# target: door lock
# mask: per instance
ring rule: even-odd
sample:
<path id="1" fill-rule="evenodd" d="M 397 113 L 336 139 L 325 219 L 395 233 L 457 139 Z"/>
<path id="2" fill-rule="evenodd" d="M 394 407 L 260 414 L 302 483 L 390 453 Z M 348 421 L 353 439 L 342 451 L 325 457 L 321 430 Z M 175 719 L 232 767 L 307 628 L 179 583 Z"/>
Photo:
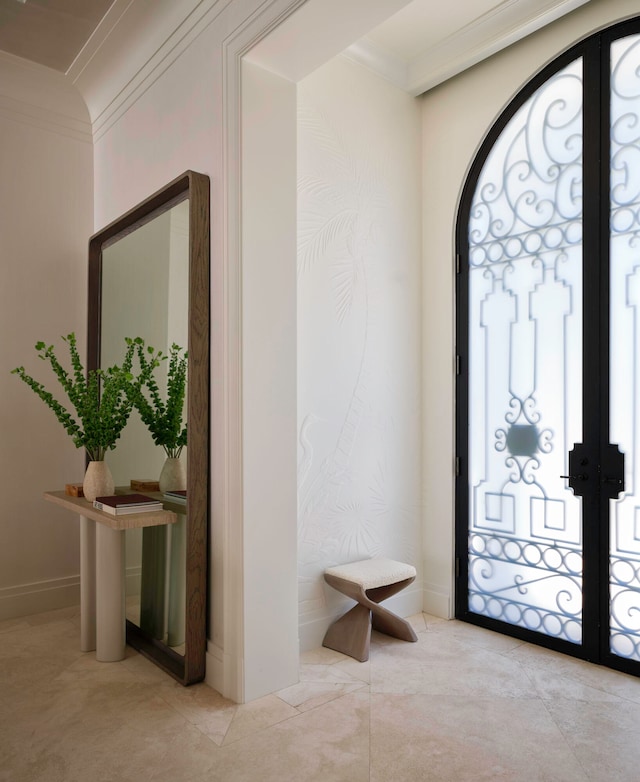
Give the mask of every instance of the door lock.
<path id="1" fill-rule="evenodd" d="M 594 459 L 588 455 L 586 447 L 581 443 L 576 443 L 568 455 L 568 462 L 569 474 L 559 476 L 563 479 L 568 480 L 569 486 L 576 496 L 583 496 L 584 493 L 593 491 L 611 499 L 617 499 L 624 490 L 624 456 L 616 444 L 608 444 L 602 448 L 598 458 Z M 590 464 L 591 458 L 593 466 L 588 473 L 581 471 Z M 588 487 L 584 485 L 589 479 L 589 473 L 593 479 Z"/>

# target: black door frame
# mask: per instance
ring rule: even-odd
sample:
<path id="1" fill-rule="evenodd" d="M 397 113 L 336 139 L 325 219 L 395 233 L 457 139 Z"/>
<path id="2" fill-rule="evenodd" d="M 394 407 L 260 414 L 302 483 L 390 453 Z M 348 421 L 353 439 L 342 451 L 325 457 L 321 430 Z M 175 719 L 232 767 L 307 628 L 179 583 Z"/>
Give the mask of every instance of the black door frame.
<path id="1" fill-rule="evenodd" d="M 612 26 L 583 40 L 566 51 L 532 78 L 516 96 L 490 129 L 471 167 L 461 196 L 456 229 L 456 375 L 455 586 L 455 614 L 456 618 L 561 652 L 640 676 L 640 663 L 612 654 L 609 649 L 609 495 L 604 482 L 612 451 L 609 441 L 609 283 L 610 87 L 610 47 L 614 40 L 640 32 L 639 17 Z M 469 507 L 468 456 L 469 346 L 468 342 L 469 268 L 468 226 L 471 206 L 477 183 L 489 153 L 514 114 L 548 79 L 579 57 L 583 58 L 583 272 L 583 462 L 587 462 L 587 489 L 583 497 L 583 644 L 576 644 L 471 612 L 468 608 L 468 511 Z"/>

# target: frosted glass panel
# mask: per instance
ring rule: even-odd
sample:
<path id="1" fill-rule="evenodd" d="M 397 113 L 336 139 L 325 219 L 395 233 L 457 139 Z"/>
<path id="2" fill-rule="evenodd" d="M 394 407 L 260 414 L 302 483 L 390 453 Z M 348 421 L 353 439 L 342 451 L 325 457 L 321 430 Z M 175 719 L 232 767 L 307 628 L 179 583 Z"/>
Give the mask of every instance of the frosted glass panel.
<path id="1" fill-rule="evenodd" d="M 610 400 L 611 438 L 625 454 L 625 490 L 618 500 L 610 500 L 610 605 L 611 615 L 610 650 L 619 656 L 640 660 L 640 496 L 638 491 L 640 459 L 640 423 L 637 413 L 640 388 L 640 363 L 638 359 L 640 340 L 640 77 L 640 35 L 619 39 L 612 44 L 611 131 L 611 212 L 610 216 L 611 286 Z"/>
<path id="2" fill-rule="evenodd" d="M 581 502 L 559 476 L 567 473 L 567 453 L 582 436 L 582 60 L 576 61 L 546 82 L 511 119 L 491 151 L 479 179 L 472 206 L 469 228 L 469 495 L 469 607 L 471 611 L 576 643 L 582 640 L 582 563 Z"/>

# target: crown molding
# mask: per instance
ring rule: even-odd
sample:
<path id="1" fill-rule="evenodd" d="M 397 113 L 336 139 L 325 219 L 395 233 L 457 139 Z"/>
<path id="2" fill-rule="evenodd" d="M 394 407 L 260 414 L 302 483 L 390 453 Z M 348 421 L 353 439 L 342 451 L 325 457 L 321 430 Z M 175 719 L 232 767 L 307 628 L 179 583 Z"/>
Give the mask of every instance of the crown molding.
<path id="1" fill-rule="evenodd" d="M 0 94 L 0 116 L 13 122 L 32 127 L 88 144 L 93 144 L 91 126 L 88 121 L 80 121 L 68 116 L 61 115 L 23 101 L 19 101 Z"/>
<path id="2" fill-rule="evenodd" d="M 86 106 L 79 92 L 66 80 L 65 76 L 57 71 L 10 54 L 0 51 L 0 115 L 7 119 L 88 143 L 92 143 L 92 129 Z"/>
<path id="3" fill-rule="evenodd" d="M 404 81 L 402 61 L 379 47 L 366 37 L 347 49 L 344 55 L 366 67 L 415 96 L 419 95 L 569 13 L 586 4 L 590 0 L 549 0 L 541 9 L 539 0 L 505 0 L 493 9 L 464 26 L 438 44 L 404 64 Z"/>
<path id="4" fill-rule="evenodd" d="M 103 20 L 67 72 L 67 76 L 83 96 L 90 113 L 95 141 L 99 140 L 118 120 L 157 80 L 189 46 L 224 10 L 233 0 L 156 0 L 152 6 L 140 0 L 116 0 Z"/>
<path id="5" fill-rule="evenodd" d="M 533 0 L 506 0 L 495 9 L 462 28 L 453 36 L 445 40 L 438 46 L 416 58 L 410 65 L 408 89 L 413 95 L 418 95 L 553 22 L 585 4 L 590 0 L 556 0 L 549 2 L 540 10 L 540 3 Z"/>
<path id="6" fill-rule="evenodd" d="M 342 56 L 374 72 L 401 89 L 408 91 L 409 75 L 409 62 L 393 55 L 380 47 L 372 41 L 365 37 L 350 46 L 343 52 Z"/>
<path id="7" fill-rule="evenodd" d="M 109 11 L 68 70 L 66 75 L 83 97 L 90 113 L 95 141 L 99 140 L 211 23 L 230 6 L 245 7 L 249 17 L 255 12 L 257 18 L 264 16 L 276 0 L 265 0 L 260 3 L 235 0 L 155 0 L 153 6 L 141 0 L 115 0 Z M 298 12 L 285 15 L 285 24 L 275 23 L 269 29 L 269 33 L 282 26 L 266 43 L 266 35 L 261 34 L 250 59 L 254 57 L 265 68 L 278 72 L 280 54 L 286 49 L 289 53 L 291 37 L 298 27 L 302 27 L 304 43 L 287 56 L 287 62 L 282 66 L 289 70 L 287 77 L 297 80 L 302 74 L 289 72 L 295 65 L 306 73 L 313 68 L 314 36 L 309 32 L 315 25 L 306 23 L 310 14 L 332 30 L 330 2 L 342 9 L 340 30 L 332 33 L 334 49 L 330 56 L 338 54 L 352 37 L 348 34 L 351 28 L 357 31 L 362 14 L 375 25 L 405 4 L 408 0 L 351 0 L 346 17 L 342 0 L 323 0 L 322 4 L 298 1 L 291 6 Z M 280 45 L 280 36 L 284 36 L 285 46 Z M 319 57 L 319 62 L 327 60 L 328 56 Z"/>
<path id="8" fill-rule="evenodd" d="M 156 0 L 153 6 L 140 0 L 116 0 L 66 73 L 66 77 L 84 99 L 90 115 L 95 141 L 99 140 L 189 46 L 234 0 Z M 465 26 L 436 46 L 408 62 L 383 50 L 365 37 L 345 49 L 345 56 L 382 76 L 390 82 L 414 95 L 420 94 L 580 6 L 589 0 L 548 0 L 541 10 L 539 0 L 504 0 L 496 8 Z M 264 58 L 278 60 L 280 48 L 271 41 L 271 49 L 261 54 L 259 45 L 252 54 L 263 67 L 280 72 L 259 61 Z M 299 13 L 310 13 L 305 6 Z M 397 0 L 398 7 L 404 0 Z"/>
<path id="9" fill-rule="evenodd" d="M 121 18 L 135 0 L 115 0 L 90 37 L 67 70 L 66 75 L 73 83 L 77 81 L 117 26 Z"/>

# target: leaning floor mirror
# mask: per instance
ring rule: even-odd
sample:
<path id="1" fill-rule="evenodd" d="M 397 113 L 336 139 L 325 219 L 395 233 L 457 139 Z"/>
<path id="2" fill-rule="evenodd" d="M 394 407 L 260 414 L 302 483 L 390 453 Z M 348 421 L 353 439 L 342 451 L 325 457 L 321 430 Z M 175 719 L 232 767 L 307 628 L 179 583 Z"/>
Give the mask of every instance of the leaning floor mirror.
<path id="1" fill-rule="evenodd" d="M 126 531 L 125 566 L 127 642 L 185 685 L 202 680 L 205 674 L 209 447 L 209 178 L 190 170 L 90 238 L 89 249 L 88 368 L 110 367 L 122 354 L 126 339 L 138 339 L 166 355 L 153 376 L 163 406 L 182 374 L 186 379 L 186 389 L 180 417 L 181 442 L 157 445 L 149 429 L 135 408 L 116 448 L 106 456 L 119 493 L 149 493 L 178 515 L 175 524 Z"/>

